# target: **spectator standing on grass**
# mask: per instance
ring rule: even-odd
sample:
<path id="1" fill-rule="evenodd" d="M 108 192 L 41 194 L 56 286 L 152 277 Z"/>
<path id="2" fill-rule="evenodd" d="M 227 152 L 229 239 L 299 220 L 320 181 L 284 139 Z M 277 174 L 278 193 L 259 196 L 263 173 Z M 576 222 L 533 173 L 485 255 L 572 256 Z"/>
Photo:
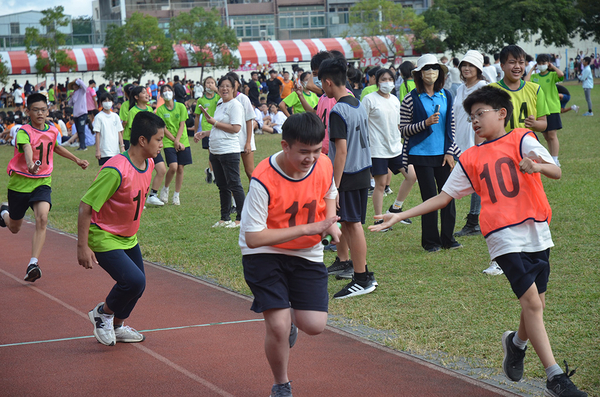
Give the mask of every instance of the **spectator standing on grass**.
<path id="1" fill-rule="evenodd" d="M 73 118 L 79 140 L 79 146 L 78 150 L 84 151 L 87 150 L 85 142 L 85 126 L 88 115 L 88 88 L 82 80 L 78 78 L 74 81 L 70 82 L 68 85 L 69 90 L 73 90 L 69 104 L 73 107 Z"/>
<path id="2" fill-rule="evenodd" d="M 221 96 L 217 93 L 216 80 L 210 76 L 204 79 L 204 87 L 203 96 L 197 100 L 197 103 L 195 108 L 194 133 L 202 131 L 210 131 L 213 126 L 206 121 L 201 108 L 204 108 L 208 115 L 213 116 Z M 205 181 L 210 184 L 214 182 L 214 173 L 210 159 L 208 163 L 209 167 L 205 169 Z M 209 151 L 209 136 L 205 136 L 202 140 L 202 148 Z"/>
<path id="3" fill-rule="evenodd" d="M 560 167 L 560 163 L 558 159 L 559 151 L 559 140 L 557 134 L 558 130 L 562 129 L 560 100 L 556 84 L 564 80 L 564 73 L 550 62 L 550 57 L 546 54 L 539 54 L 536 59 L 536 64 L 525 78 L 526 81 L 530 81 L 539 85 L 544 92 L 549 113 L 547 116 L 547 128 L 542 132 L 547 142 L 549 151 L 556 164 Z M 540 73 L 533 74 L 533 70 L 538 70 Z"/>
<path id="4" fill-rule="evenodd" d="M 125 150 L 122 136 L 123 128 L 121 121 L 118 115 L 112 111 L 112 96 L 108 93 L 100 95 L 100 100 L 102 107 L 102 112 L 98 113 L 94 119 L 93 126 L 93 130 L 96 136 L 96 157 L 100 166 L 104 165 L 108 160 Z"/>
<path id="5" fill-rule="evenodd" d="M 544 395 L 550 397 L 587 397 L 586 393 L 579 390 L 569 378 L 576 372 L 570 372 L 565 360 L 566 373 L 556 364 L 544 322 L 545 297 L 550 273 L 549 254 L 553 243 L 549 228 L 552 212 L 541 181 L 541 175 L 554 179 L 560 179 L 561 171 L 531 130 L 522 127 L 506 132 L 513 109 L 511 96 L 505 91 L 492 86 L 486 86 L 472 93 L 464 102 L 465 109 L 470 116 L 473 127 L 478 136 L 486 140 L 483 144 L 472 147 L 461 155 L 459 162 L 438 195 L 418 206 L 400 214 L 388 214 L 377 217 L 384 219 L 384 224 L 369 226 L 372 232 L 390 226 L 406 217 L 427 213 L 443 207 L 453 200 L 477 192 L 482 200 L 482 211 L 481 224 L 490 255 L 500 265 L 521 305 L 520 321 L 517 331 L 506 331 L 502 336 L 502 345 L 504 353 L 503 372 L 509 380 L 516 382 L 522 380 L 528 339 L 532 345 L 546 372 L 547 380 Z M 512 191 L 507 190 L 508 185 L 513 187 Z"/>
<path id="6" fill-rule="evenodd" d="M 181 83 L 178 75 L 175 75 L 173 79 L 174 83 L 173 81 L 172 87 L 174 92 L 174 97 L 175 101 L 184 104 L 186 100 L 187 93 L 185 88 Z"/>
<path id="7" fill-rule="evenodd" d="M 582 86 L 588 107 L 588 111 L 582 115 L 586 116 L 593 116 L 591 95 L 591 91 L 594 86 L 594 82 L 592 74 L 590 65 L 591 61 L 591 57 L 586 57 L 582 59 L 584 68 L 581 75 L 578 79 L 582 82 Z"/>
<path id="8" fill-rule="evenodd" d="M 401 104 L 401 117 L 400 130 L 404 138 L 403 161 L 406 167 L 409 163 L 414 166 L 423 202 L 434 196 L 441 190 L 455 164 L 455 159 L 461 152 L 455 142 L 455 125 L 452 104 L 452 95 L 444 87 L 447 70 L 446 66 L 439 63 L 433 54 L 425 54 L 418 59 L 417 66 L 412 72 L 416 87 L 404 99 Z M 463 247 L 453 238 L 456 214 L 454 201 L 450 201 L 441 211 L 441 232 L 438 228 L 438 211 L 422 215 L 422 234 L 421 245 L 427 252 L 437 252 L 443 249 L 455 249 Z"/>
<path id="9" fill-rule="evenodd" d="M 240 92 L 241 86 L 239 76 L 234 72 L 230 72 L 227 74 L 234 79 L 235 84 L 234 89 L 235 91 L 234 95 L 236 100 L 241 104 L 244 110 L 244 120 L 239 133 L 240 153 L 245 172 L 249 181 L 251 179 L 254 168 L 254 153 L 256 150 L 254 131 L 252 123 L 255 118 L 254 108 L 252 106 L 250 99 L 244 93 Z M 234 201 L 234 207 L 236 206 Z"/>
<path id="10" fill-rule="evenodd" d="M 22 86 L 18 84 L 17 85 L 12 94 L 14 99 L 15 110 L 21 110 L 23 107 L 23 103 L 24 103 L 23 99 L 23 95 Z"/>
<path id="11" fill-rule="evenodd" d="M 151 112 L 140 112 L 131 125 L 131 145 L 129 150 L 112 158 L 105 163 L 79 204 L 77 259 L 80 265 L 87 269 L 92 269 L 96 264 L 103 268 L 116 282 L 106 298 L 89 312 L 88 316 L 94 327 L 93 333 L 99 343 L 108 346 L 114 346 L 117 342 L 132 343 L 141 342 L 146 338 L 133 328 L 124 325 L 124 321 L 129 317 L 146 288 L 146 280 L 143 261 L 137 237 L 140 222 L 152 176 L 153 160 L 161 151 L 164 126 L 163 121 Z"/>
<path id="12" fill-rule="evenodd" d="M 277 77 L 277 71 L 272 69 L 269 72 L 270 79 L 266 81 L 268 91 L 267 100 L 268 103 L 275 103 L 277 106 L 281 101 L 281 93 L 283 88 L 283 84 L 281 80 Z"/>

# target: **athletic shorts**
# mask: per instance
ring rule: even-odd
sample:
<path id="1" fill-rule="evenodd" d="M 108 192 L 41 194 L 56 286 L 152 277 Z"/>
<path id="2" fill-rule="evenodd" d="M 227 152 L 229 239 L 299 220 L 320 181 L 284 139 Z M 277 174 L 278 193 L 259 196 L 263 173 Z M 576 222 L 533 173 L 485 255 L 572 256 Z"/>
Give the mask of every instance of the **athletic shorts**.
<path id="1" fill-rule="evenodd" d="M 562 125 L 561 118 L 559 113 L 554 113 L 546 116 L 547 120 L 547 129 L 543 132 L 558 130 L 562 129 Z"/>
<path id="2" fill-rule="evenodd" d="M 338 191 L 339 199 L 339 205 L 338 216 L 340 216 L 340 222 L 351 222 L 353 223 L 358 222 L 365 224 L 368 199 L 368 188 L 362 189 L 347 191 Z"/>
<path id="3" fill-rule="evenodd" d="M 253 254 L 243 256 L 242 261 L 245 279 L 253 294 L 254 301 L 250 309 L 257 313 L 261 313 L 267 310 L 292 308 L 298 310 L 306 310 L 328 312 L 328 302 L 329 298 L 327 289 L 328 277 L 327 269 L 323 263 L 313 262 L 300 257 L 281 254 Z"/>
<path id="4" fill-rule="evenodd" d="M 566 108 L 566 104 L 570 101 L 571 96 L 566 94 L 563 94 L 563 98 L 560 101 L 561 107 L 562 109 Z"/>
<path id="5" fill-rule="evenodd" d="M 202 148 L 208 150 L 209 148 L 209 141 L 210 137 L 205 137 L 203 138 L 202 139 Z"/>
<path id="6" fill-rule="evenodd" d="M 388 174 L 388 169 L 392 171 L 395 175 L 399 173 L 402 166 L 402 156 L 400 155 L 393 158 L 372 158 L 372 164 L 371 173 L 373 176 L 384 175 Z"/>
<path id="7" fill-rule="evenodd" d="M 540 294 L 546 292 L 550 272 L 549 259 L 550 250 L 549 249 L 539 252 L 529 253 L 524 252 L 518 253 L 511 253 L 499 256 L 494 259 L 502 269 L 508 280 L 515 295 L 519 298 L 535 283 Z"/>
<path id="8" fill-rule="evenodd" d="M 163 162 L 164 162 L 164 160 L 160 152 L 159 152 L 157 156 L 154 159 L 154 163 L 157 164 Z"/>
<path id="9" fill-rule="evenodd" d="M 175 148 L 168 147 L 170 148 L 164 148 L 164 151 L 167 165 L 170 165 L 172 163 L 176 163 L 183 166 L 187 165 L 192 164 L 191 148 L 187 147 L 182 151 L 177 152 Z"/>
<path id="10" fill-rule="evenodd" d="M 7 194 L 8 198 L 10 219 L 15 220 L 19 220 L 23 219 L 28 208 L 34 209 L 33 208 L 34 203 L 42 201 L 50 203 L 50 208 L 52 207 L 51 198 L 51 186 L 43 185 L 39 186 L 30 193 L 17 192 L 9 189 Z"/>
<path id="11" fill-rule="evenodd" d="M 101 157 L 98 161 L 99 166 L 101 166 L 105 164 L 111 157 Z"/>

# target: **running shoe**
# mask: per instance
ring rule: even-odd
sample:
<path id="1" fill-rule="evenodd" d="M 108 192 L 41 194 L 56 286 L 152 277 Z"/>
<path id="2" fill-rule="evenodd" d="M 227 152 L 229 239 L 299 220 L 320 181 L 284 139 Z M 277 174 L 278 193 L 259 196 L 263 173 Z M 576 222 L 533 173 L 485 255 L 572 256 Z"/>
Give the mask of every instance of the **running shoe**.
<path id="1" fill-rule="evenodd" d="M 384 192 L 386 196 L 389 195 L 393 193 L 393 190 L 388 186 L 386 186 Z"/>
<path id="2" fill-rule="evenodd" d="M 503 367 L 503 372 L 508 379 L 516 382 L 522 380 L 524 368 L 523 364 L 527 347 L 525 349 L 521 349 L 514 345 L 513 341 L 516 331 L 506 331 L 502 337 L 502 344 L 504 352 Z"/>
<path id="3" fill-rule="evenodd" d="M 210 168 L 205 168 L 205 174 L 206 174 L 205 178 L 205 182 L 209 184 L 213 182 L 213 176 L 211 170 L 210 172 Z"/>
<path id="4" fill-rule="evenodd" d="M 286 382 L 288 383 L 280 384 L 273 384 L 271 392 L 270 397 L 292 397 L 291 386 L 291 382 Z"/>
<path id="5" fill-rule="evenodd" d="M 225 227 L 232 223 L 234 223 L 230 220 L 226 221 L 219 221 L 212 225 L 212 228 Z"/>
<path id="6" fill-rule="evenodd" d="M 296 325 L 292 323 L 289 337 L 289 345 L 291 349 L 295 344 L 297 340 L 298 334 L 298 329 Z"/>
<path id="7" fill-rule="evenodd" d="M 566 372 L 559 375 L 554 376 L 552 380 L 547 380 L 546 387 L 544 391 L 544 396 L 549 397 L 588 397 L 587 393 L 579 390 L 573 383 L 570 379 L 571 376 L 575 374 L 576 370 L 569 372 L 569 368 L 566 361 L 564 361 Z"/>
<path id="8" fill-rule="evenodd" d="M 2 216 L 1 215 L 4 210 L 8 211 L 9 209 L 8 205 L 4 204 L 3 203 L 0 207 L 0 227 L 6 227 L 6 224 Z"/>
<path id="9" fill-rule="evenodd" d="M 572 105 L 571 108 L 574 112 L 575 110 L 575 113 L 578 113 L 579 109 L 579 106 L 577 105 Z"/>
<path id="10" fill-rule="evenodd" d="M 387 212 L 387 213 L 391 213 L 393 214 L 402 212 L 402 208 L 395 208 L 394 205 L 391 205 Z M 408 218 L 401 221 L 400 222 L 400 223 L 405 224 L 412 224 L 412 222 L 410 218 Z"/>
<path id="11" fill-rule="evenodd" d="M 172 204 L 175 205 L 179 206 L 180 204 L 180 200 L 179 196 L 175 196 L 175 194 L 172 199 Z"/>
<path id="12" fill-rule="evenodd" d="M 115 341 L 117 342 L 130 343 L 134 343 L 141 342 L 145 340 L 145 336 L 140 333 L 136 330 L 128 326 L 123 325 L 114 329 Z"/>
<path id="13" fill-rule="evenodd" d="M 163 187 L 160 191 L 159 198 L 163 203 L 167 203 L 168 202 L 169 192 L 169 188 L 167 187 Z"/>
<path id="14" fill-rule="evenodd" d="M 593 112 L 589 112 L 589 111 L 585 113 L 584 112 L 583 116 L 593 116 Z"/>
<path id="15" fill-rule="evenodd" d="M 150 195 L 146 201 L 146 204 L 150 205 L 159 206 L 163 206 L 164 204 L 164 202 L 159 199 L 156 195 L 152 194 L 153 195 Z"/>
<path id="16" fill-rule="evenodd" d="M 41 278 L 42 273 L 40 268 L 39 267 L 37 262 L 35 263 L 29 264 L 27 268 L 26 275 L 23 280 L 30 282 L 34 282 L 38 279 Z"/>
<path id="17" fill-rule="evenodd" d="M 230 221 L 230 223 L 224 227 L 227 228 L 239 228 L 241 227 L 241 223 L 240 222 L 236 222 Z"/>
<path id="18" fill-rule="evenodd" d="M 324 247 L 324 251 L 338 252 L 337 251 L 337 246 L 334 244 L 329 244 Z"/>
<path id="19" fill-rule="evenodd" d="M 113 323 L 114 315 L 110 315 L 104 314 L 99 312 L 99 308 L 104 305 L 104 302 L 101 302 L 92 310 L 87 314 L 90 320 L 94 326 L 94 335 L 99 343 L 107 346 L 111 346 L 115 345 L 116 341 L 115 331 L 113 327 Z"/>
<path id="20" fill-rule="evenodd" d="M 337 255 L 333 263 L 327 268 L 328 274 L 329 275 L 338 275 L 342 273 L 348 269 L 352 269 L 353 271 L 353 265 L 352 260 L 345 261 L 341 261 Z"/>
<path id="21" fill-rule="evenodd" d="M 499 275 L 503 274 L 503 271 L 497 263 L 498 262 L 491 260 L 489 266 L 487 269 L 483 270 L 483 273 L 490 275 Z"/>
<path id="22" fill-rule="evenodd" d="M 376 289 L 376 286 L 373 284 L 374 278 L 368 277 L 365 282 L 360 282 L 354 279 L 354 276 L 351 282 L 344 287 L 337 293 L 334 296 L 335 299 L 342 299 L 362 295 L 372 292 Z"/>

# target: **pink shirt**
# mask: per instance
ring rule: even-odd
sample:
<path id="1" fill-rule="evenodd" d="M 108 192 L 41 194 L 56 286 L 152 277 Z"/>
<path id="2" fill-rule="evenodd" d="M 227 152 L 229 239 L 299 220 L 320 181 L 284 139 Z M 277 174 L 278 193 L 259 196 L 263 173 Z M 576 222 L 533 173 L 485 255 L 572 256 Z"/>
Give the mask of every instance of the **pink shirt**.
<path id="1" fill-rule="evenodd" d="M 38 173 L 34 174 L 30 173 L 27 166 L 24 153 L 20 152 L 18 146 L 15 146 L 14 156 L 10 161 L 7 168 L 7 172 L 10 176 L 14 172 L 30 178 L 42 178 L 51 176 L 53 168 L 53 160 L 54 146 L 60 133 L 56 127 L 51 126 L 45 131 L 38 130 L 27 123 L 20 128 L 26 132 L 29 137 L 31 146 L 33 151 L 33 161 L 40 161 L 41 165 L 39 166 Z"/>

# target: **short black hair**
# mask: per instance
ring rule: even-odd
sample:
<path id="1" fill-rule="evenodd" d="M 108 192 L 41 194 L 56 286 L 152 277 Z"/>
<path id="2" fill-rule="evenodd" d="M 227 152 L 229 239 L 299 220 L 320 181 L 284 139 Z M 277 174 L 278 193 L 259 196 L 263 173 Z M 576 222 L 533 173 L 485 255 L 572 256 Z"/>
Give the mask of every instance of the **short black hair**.
<path id="1" fill-rule="evenodd" d="M 473 105 L 479 103 L 488 105 L 495 109 L 499 109 L 503 108 L 506 109 L 507 113 L 504 123 L 505 127 L 511 118 L 513 111 L 513 106 L 510 95 L 505 90 L 488 85 L 487 85 L 471 93 L 463 102 L 463 106 L 467 114 L 471 114 Z"/>
<path id="2" fill-rule="evenodd" d="M 324 60 L 332 58 L 334 56 L 328 51 L 320 51 L 311 58 L 311 69 L 312 71 L 319 70 L 321 64 Z"/>
<path id="3" fill-rule="evenodd" d="M 322 62 L 319 68 L 318 76 L 319 80 L 324 81 L 325 79 L 329 79 L 333 82 L 335 86 L 344 86 L 346 81 L 347 68 L 347 64 L 345 59 L 339 58 L 330 58 Z"/>
<path id="4" fill-rule="evenodd" d="M 536 62 L 539 63 L 550 62 L 550 56 L 547 54 L 539 54 L 536 59 Z"/>
<path id="5" fill-rule="evenodd" d="M 484 65 L 489 64 L 490 64 L 490 60 L 489 56 L 484 56 L 483 61 Z"/>
<path id="6" fill-rule="evenodd" d="M 395 77 L 393 72 L 389 69 L 384 68 L 380 68 L 375 75 L 376 83 L 377 85 L 379 82 L 379 81 L 384 74 L 388 74 L 392 79 L 392 81 L 395 81 Z"/>
<path id="7" fill-rule="evenodd" d="M 370 77 L 372 77 L 376 75 L 376 74 L 381 68 L 380 66 L 376 66 L 370 69 L 365 73 Z"/>
<path id="8" fill-rule="evenodd" d="M 315 113 L 308 112 L 292 114 L 282 125 L 282 139 L 286 141 L 290 147 L 297 142 L 309 145 L 316 145 L 322 142 L 325 136 L 325 127 L 322 121 Z"/>
<path id="9" fill-rule="evenodd" d="M 235 79 L 231 76 L 227 74 L 219 79 L 217 86 L 219 88 L 224 81 L 229 81 L 231 84 L 232 88 L 235 88 Z"/>
<path id="10" fill-rule="evenodd" d="M 145 111 L 137 113 L 132 123 L 131 130 L 130 144 L 133 146 L 137 145 L 141 136 L 145 137 L 150 142 L 151 137 L 157 134 L 158 130 L 165 127 L 164 120 L 152 112 Z"/>
<path id="11" fill-rule="evenodd" d="M 410 61 L 404 61 L 399 67 L 400 73 L 404 80 L 412 78 L 412 70 L 416 68 L 415 67 L 414 64 Z"/>
<path id="12" fill-rule="evenodd" d="M 589 65 L 591 62 L 591 57 L 587 56 L 588 57 L 584 57 L 583 61 L 584 61 Z"/>
<path id="13" fill-rule="evenodd" d="M 499 58 L 501 63 L 502 64 L 506 63 L 508 59 L 509 55 L 511 55 L 517 60 L 526 58 L 526 54 L 524 50 L 520 47 L 516 45 L 508 45 L 501 50 Z"/>
<path id="14" fill-rule="evenodd" d="M 169 90 L 173 91 L 172 87 L 167 84 L 165 84 L 160 87 L 160 94 L 162 95 L 164 93 L 165 89 L 171 89 Z"/>
<path id="15" fill-rule="evenodd" d="M 137 96 L 141 93 L 147 89 L 145 87 L 140 85 L 141 86 L 137 86 L 132 89 L 131 90 L 129 94 L 129 109 L 132 109 L 137 104 L 137 100 L 134 98 Z"/>
<path id="16" fill-rule="evenodd" d="M 111 93 L 106 92 L 99 94 L 99 102 L 101 103 L 108 99 L 111 101 L 113 100 L 112 95 L 109 94 Z"/>
<path id="17" fill-rule="evenodd" d="M 30 95 L 27 97 L 27 108 L 30 109 L 33 103 L 40 102 L 44 102 L 42 103 L 47 104 L 47 97 L 43 94 L 39 93 L 35 93 Z"/>

